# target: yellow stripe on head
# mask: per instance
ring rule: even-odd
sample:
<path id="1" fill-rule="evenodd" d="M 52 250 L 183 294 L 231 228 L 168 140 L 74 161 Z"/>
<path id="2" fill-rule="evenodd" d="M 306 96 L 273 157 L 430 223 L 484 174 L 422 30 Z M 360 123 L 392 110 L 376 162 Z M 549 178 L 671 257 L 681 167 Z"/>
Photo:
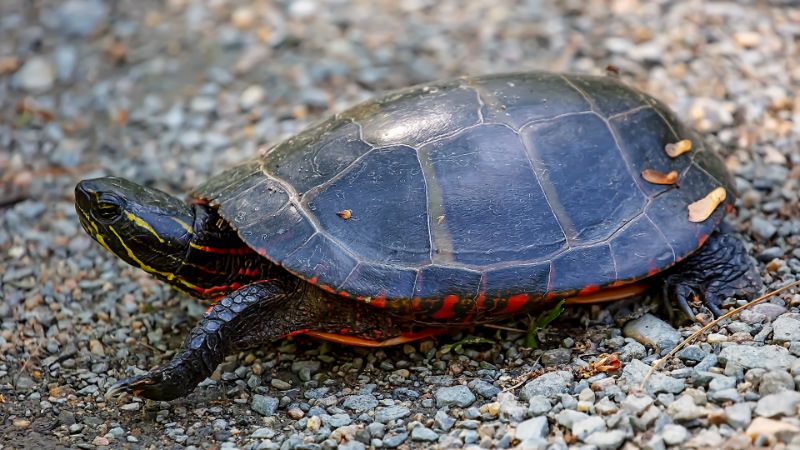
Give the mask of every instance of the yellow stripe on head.
<path id="1" fill-rule="evenodd" d="M 148 231 L 156 237 L 161 243 L 165 242 L 161 236 L 152 228 L 150 224 L 141 218 L 130 212 L 126 212 L 126 217 L 133 222 L 138 226 Z"/>

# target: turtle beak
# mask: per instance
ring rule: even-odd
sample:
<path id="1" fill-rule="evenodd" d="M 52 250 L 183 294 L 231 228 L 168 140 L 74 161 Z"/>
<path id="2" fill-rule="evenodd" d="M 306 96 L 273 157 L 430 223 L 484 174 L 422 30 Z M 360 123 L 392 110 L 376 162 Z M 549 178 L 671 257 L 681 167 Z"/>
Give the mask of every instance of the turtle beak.
<path id="1" fill-rule="evenodd" d="M 75 189 L 75 202 L 79 209 L 83 211 L 90 211 L 92 199 L 96 194 L 97 190 L 93 183 L 89 179 L 79 182 Z"/>

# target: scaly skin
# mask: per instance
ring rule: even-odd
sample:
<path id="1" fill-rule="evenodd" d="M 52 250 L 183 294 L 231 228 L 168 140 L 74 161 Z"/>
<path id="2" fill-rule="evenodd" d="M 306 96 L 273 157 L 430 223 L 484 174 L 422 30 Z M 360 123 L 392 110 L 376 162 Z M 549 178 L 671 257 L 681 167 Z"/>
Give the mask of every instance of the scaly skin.
<path id="1" fill-rule="evenodd" d="M 259 346 L 290 335 L 310 331 L 350 335 L 365 339 L 376 340 L 400 335 L 410 325 L 399 323 L 396 319 L 364 304 L 344 299 L 331 299 L 317 288 L 298 280 L 275 279 L 253 283 L 219 300 L 192 331 L 184 342 L 182 351 L 166 364 L 152 370 L 148 374 L 123 380 L 113 386 L 105 395 L 111 397 L 126 393 L 155 400 L 170 400 L 188 395 L 200 382 L 211 374 L 227 355 Z"/>

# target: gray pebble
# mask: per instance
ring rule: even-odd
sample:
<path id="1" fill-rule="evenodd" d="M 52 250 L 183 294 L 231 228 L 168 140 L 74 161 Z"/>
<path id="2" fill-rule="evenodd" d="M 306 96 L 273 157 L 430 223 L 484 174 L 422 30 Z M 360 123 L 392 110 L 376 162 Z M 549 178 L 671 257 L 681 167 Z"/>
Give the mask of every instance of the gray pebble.
<path id="1" fill-rule="evenodd" d="M 519 423 L 517 426 L 515 437 L 519 440 L 523 441 L 530 439 L 542 438 L 546 437 L 549 431 L 549 425 L 546 417 L 535 417 Z"/>
<path id="2" fill-rule="evenodd" d="M 49 61 L 43 57 L 39 56 L 34 56 L 23 64 L 14 76 L 15 81 L 17 86 L 26 91 L 33 93 L 41 93 L 50 90 L 53 86 L 55 79 L 55 73 L 53 67 Z"/>
<path id="3" fill-rule="evenodd" d="M 778 369 L 780 370 L 773 370 L 766 373 L 761 377 L 758 390 L 759 394 L 763 396 L 780 392 L 786 390 L 794 390 L 795 386 L 793 378 L 787 371 Z"/>
<path id="4" fill-rule="evenodd" d="M 529 400 L 533 397 L 539 395 L 546 397 L 550 397 L 557 394 L 569 392 L 573 379 L 573 375 L 571 371 L 556 371 L 546 373 L 526 383 L 520 392 L 520 397 L 525 400 Z"/>
<path id="5" fill-rule="evenodd" d="M 550 401 L 546 396 L 537 395 L 530 398 L 529 403 L 528 410 L 528 414 L 534 416 L 544 415 L 552 409 L 552 405 Z"/>
<path id="6" fill-rule="evenodd" d="M 645 345 L 649 345 L 657 348 L 662 354 L 672 349 L 681 339 L 680 333 L 668 323 L 651 314 L 645 314 L 644 316 L 630 321 L 626 323 L 623 329 L 623 335 L 630 337 Z"/>
<path id="7" fill-rule="evenodd" d="M 566 348 L 558 348 L 554 349 L 548 350 L 542 354 L 541 361 L 542 365 L 546 367 L 550 367 L 559 365 L 568 364 L 571 360 L 571 351 Z"/>
<path id="8" fill-rule="evenodd" d="M 781 369 L 787 370 L 797 358 L 789 354 L 787 349 L 776 345 L 754 346 L 734 344 L 723 348 L 719 355 L 720 361 L 727 364 L 731 363 L 739 367 L 746 369 L 752 368 Z"/>
<path id="9" fill-rule="evenodd" d="M 688 430 L 684 427 L 680 425 L 674 424 L 666 424 L 661 432 L 661 435 L 663 439 L 665 444 L 670 445 L 679 445 L 685 442 L 689 438 L 689 434 Z"/>
<path id="10" fill-rule="evenodd" d="M 592 434 L 584 440 L 587 444 L 596 446 L 600 450 L 615 450 L 621 446 L 625 440 L 625 433 L 620 430 L 613 430 L 609 431 L 599 431 Z"/>
<path id="11" fill-rule="evenodd" d="M 66 0 L 57 9 L 56 14 L 58 21 L 58 30 L 66 36 L 77 37 L 88 37 L 96 31 L 102 26 L 109 16 L 108 7 L 106 3 L 100 0 Z"/>
<path id="12" fill-rule="evenodd" d="M 383 408 L 379 408 L 376 410 L 375 419 L 377 422 L 384 423 L 406 417 L 411 413 L 407 407 L 399 405 L 394 405 L 387 407 Z"/>
<path id="13" fill-rule="evenodd" d="M 571 428 L 572 434 L 580 440 L 585 440 L 590 435 L 596 432 L 605 430 L 606 424 L 602 418 L 597 416 L 590 416 L 585 419 L 574 423 Z"/>
<path id="14" fill-rule="evenodd" d="M 772 323 L 773 329 L 773 340 L 780 343 L 794 341 L 800 341 L 800 314 L 792 313 L 788 313 L 780 316 Z"/>
<path id="15" fill-rule="evenodd" d="M 706 352 L 701 349 L 698 345 L 689 345 L 684 348 L 678 352 L 676 356 L 682 360 L 687 361 L 695 362 L 699 362 L 703 360 L 706 356 Z"/>
<path id="16" fill-rule="evenodd" d="M 634 415 L 638 415 L 640 414 L 652 405 L 654 400 L 650 397 L 645 395 L 628 395 L 622 403 L 622 408 Z"/>
<path id="17" fill-rule="evenodd" d="M 256 412 L 264 416 L 270 416 L 274 415 L 277 409 L 279 404 L 279 400 L 275 398 L 257 394 L 253 396 L 251 403 L 251 409 Z"/>
<path id="18" fill-rule="evenodd" d="M 794 391 L 786 391 L 774 394 L 771 394 L 761 398 L 757 403 L 755 410 L 756 415 L 764 417 L 789 416 L 793 415 L 797 413 L 797 407 L 800 402 L 800 392 Z"/>
<path id="19" fill-rule="evenodd" d="M 390 448 L 395 448 L 399 446 L 405 442 L 408 437 L 408 433 L 397 433 L 399 434 L 394 434 L 383 438 L 383 443 L 385 447 Z"/>
<path id="20" fill-rule="evenodd" d="M 562 410 L 556 414 L 555 419 L 557 423 L 565 427 L 570 428 L 576 423 L 585 420 L 589 417 L 587 413 L 580 412 L 573 410 Z"/>
<path id="21" fill-rule="evenodd" d="M 773 223 L 758 216 L 751 218 L 751 230 L 756 237 L 762 241 L 769 241 L 777 232 L 777 227 Z"/>
<path id="22" fill-rule="evenodd" d="M 726 422 L 727 424 L 736 429 L 744 429 L 749 425 L 752 419 L 751 408 L 750 404 L 746 403 L 736 403 L 725 408 Z"/>
<path id="23" fill-rule="evenodd" d="M 500 392 L 500 388 L 486 381 L 479 379 L 475 379 L 468 383 L 468 387 L 482 397 L 488 399 L 490 399 L 494 397 Z"/>
<path id="24" fill-rule="evenodd" d="M 438 438 L 438 434 L 434 431 L 426 427 L 419 426 L 413 429 L 411 433 L 411 438 L 413 441 L 430 442 L 435 442 Z"/>
<path id="25" fill-rule="evenodd" d="M 434 417 L 434 421 L 437 427 L 443 431 L 447 432 L 452 428 L 456 421 L 456 420 L 448 415 L 445 411 L 440 410 L 436 412 Z"/>
<path id="26" fill-rule="evenodd" d="M 270 439 L 275 436 L 275 432 L 272 428 L 268 427 L 262 427 L 253 432 L 250 437 L 257 439 Z"/>
<path id="27" fill-rule="evenodd" d="M 439 388 L 435 394 L 437 408 L 453 406 L 465 407 L 471 405 L 476 399 L 475 395 L 471 392 L 467 386 L 459 385 L 460 386 L 445 387 Z"/>
<path id="28" fill-rule="evenodd" d="M 366 411 L 370 410 L 374 408 L 378 405 L 378 400 L 372 395 L 352 395 L 346 397 L 341 405 L 345 408 L 351 409 L 358 412 Z"/>

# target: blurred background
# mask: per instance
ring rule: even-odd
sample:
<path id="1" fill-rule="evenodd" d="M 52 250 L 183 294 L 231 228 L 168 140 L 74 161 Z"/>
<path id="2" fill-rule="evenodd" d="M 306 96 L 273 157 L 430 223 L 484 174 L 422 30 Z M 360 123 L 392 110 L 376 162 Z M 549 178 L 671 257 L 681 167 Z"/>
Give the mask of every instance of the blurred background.
<path id="1" fill-rule="evenodd" d="M 798 186 L 800 160 L 800 8 L 795 1 L 741 1 L 737 2 L 613 0 L 572 1 L 346 0 L 315 1 L 207 0 L 0 0 L 0 373 L 0 429 L 15 447 L 35 443 L 43 445 L 218 445 L 226 440 L 245 445 L 252 430 L 267 423 L 247 409 L 250 390 L 258 391 L 262 371 L 296 380 L 296 372 L 273 362 L 277 349 L 299 358 L 320 355 L 317 342 L 263 349 L 240 367 L 236 359 L 223 368 L 232 391 L 217 409 L 197 411 L 208 399 L 151 408 L 137 416 L 140 403 L 104 404 L 102 394 L 109 380 L 163 361 L 203 308 L 123 264 L 94 244 L 80 229 L 72 204 L 74 183 L 83 178 L 112 173 L 180 195 L 215 173 L 255 154 L 259 147 L 277 142 L 325 116 L 390 89 L 452 76 L 531 70 L 605 74 L 609 68 L 625 81 L 667 102 L 687 124 L 698 129 L 723 156 L 736 177 L 740 193 L 734 225 L 744 233 L 772 287 L 795 278 L 800 271 Z M 429 347 L 368 352 L 338 348 L 328 374 L 358 372 L 365 359 L 386 398 L 392 398 L 392 385 L 381 381 L 394 374 L 397 362 Z M 496 377 L 513 375 L 536 364 L 532 355 L 515 353 L 512 343 L 495 348 Z M 436 411 L 415 400 L 414 418 L 429 422 Z M 275 429 L 271 443 L 280 444 L 285 415 L 266 425 Z M 363 386 L 374 382 L 340 376 L 343 386 Z M 613 330 L 611 319 L 598 319 Z"/>

